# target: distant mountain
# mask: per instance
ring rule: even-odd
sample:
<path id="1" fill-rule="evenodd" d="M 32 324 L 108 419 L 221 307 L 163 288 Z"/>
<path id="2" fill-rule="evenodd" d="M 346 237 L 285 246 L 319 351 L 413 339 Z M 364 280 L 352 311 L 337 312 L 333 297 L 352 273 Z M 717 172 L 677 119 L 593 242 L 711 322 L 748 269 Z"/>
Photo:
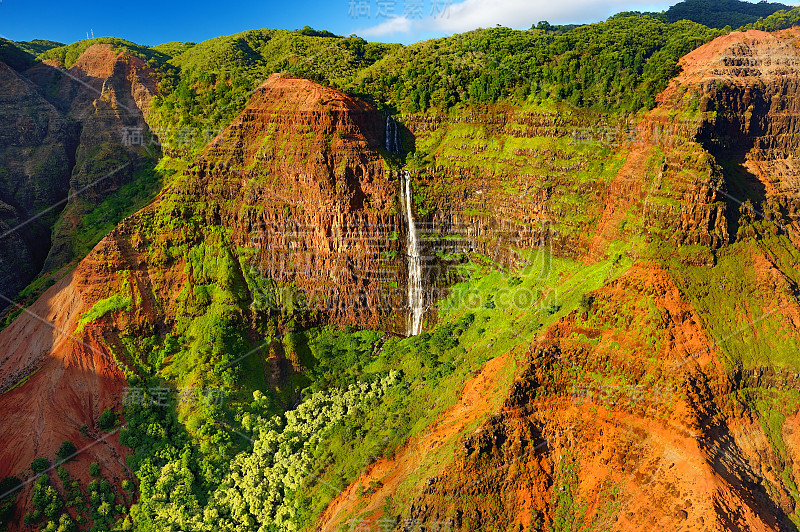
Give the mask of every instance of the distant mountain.
<path id="1" fill-rule="evenodd" d="M 19 71 L 29 67 L 35 62 L 35 56 L 28 52 L 22 49 L 14 42 L 9 40 L 0 38 L 0 61 L 6 64 L 12 68 Z"/>
<path id="2" fill-rule="evenodd" d="M 18 41 L 14 43 L 17 47 L 34 55 L 38 55 L 54 48 L 65 46 L 66 44 L 55 41 L 38 39 L 34 39 L 30 41 Z"/>
<path id="3" fill-rule="evenodd" d="M 780 10 L 791 10 L 793 6 L 777 3 L 771 3 L 764 1 L 757 3 L 735 0 L 686 0 L 673 6 L 664 13 L 666 21 L 671 23 L 681 20 L 690 20 L 714 28 L 722 28 L 729 26 L 735 29 L 755 22 L 761 18 L 767 17 Z"/>
<path id="4" fill-rule="evenodd" d="M 64 46 L 63 44 L 53 41 L 35 39 L 31 41 L 24 41 L 16 42 L 6 39 L 0 38 L 0 61 L 5 63 L 18 71 L 26 69 L 34 64 L 38 55 L 51 49 Z"/>

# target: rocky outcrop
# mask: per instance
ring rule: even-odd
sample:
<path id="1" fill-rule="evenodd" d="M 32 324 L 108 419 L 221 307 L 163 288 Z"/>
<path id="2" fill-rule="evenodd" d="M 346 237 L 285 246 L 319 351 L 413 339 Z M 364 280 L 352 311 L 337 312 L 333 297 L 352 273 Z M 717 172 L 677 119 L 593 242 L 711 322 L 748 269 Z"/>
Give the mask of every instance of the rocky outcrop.
<path id="1" fill-rule="evenodd" d="M 682 71 L 661 96 L 658 114 L 673 113 L 693 115 L 697 128 L 690 138 L 714 157 L 708 167 L 709 179 L 706 186 L 716 190 L 716 200 L 724 202 L 730 242 L 736 240 L 739 227 L 748 220 L 763 218 L 791 227 L 797 227 L 798 206 L 797 177 L 799 170 L 796 160 L 800 111 L 797 96 L 800 80 L 800 54 L 797 47 L 800 29 L 769 33 L 755 30 L 723 36 L 695 50 L 681 60 Z M 721 220 L 718 213 L 713 217 L 705 217 L 709 224 Z M 710 191 L 699 191 L 708 197 Z"/>
<path id="2" fill-rule="evenodd" d="M 488 363 L 482 372 L 465 383 L 460 399 L 431 426 L 390 457 L 379 460 L 331 502 L 315 527 L 321 530 L 335 530 L 347 523 L 369 528 L 393 521 L 394 530 L 430 529 L 471 530 L 547 530 L 568 522 L 576 528 L 619 530 L 792 530 L 793 502 L 780 491 L 783 462 L 750 415 L 732 412 L 724 391 L 727 382 L 721 349 L 702 328 L 702 320 L 664 269 L 643 260 L 614 281 L 591 293 L 581 312 L 573 312 L 533 340 L 524 355 L 515 350 Z M 507 390 L 490 389 L 501 385 L 510 356 L 516 352 L 522 369 Z M 507 397 L 502 405 L 491 404 L 501 394 Z M 466 428 L 476 419 L 481 421 L 474 430 Z M 398 497 L 410 504 L 396 505 Z"/>
<path id="3" fill-rule="evenodd" d="M 47 271 L 57 269 L 75 258 L 72 247 L 72 238 L 80 228 L 80 217 L 131 180 L 135 171 L 153 165 L 158 154 L 157 145 L 152 140 L 145 118 L 152 98 L 157 92 L 155 74 L 142 60 L 107 44 L 94 44 L 85 51 L 67 71 L 57 64 L 39 64 L 25 71 L 24 75 L 40 87 L 58 109 L 79 124 L 80 133 L 74 157 L 75 163 L 69 182 L 70 197 L 53 237 L 53 244 L 44 266 Z"/>
<path id="4" fill-rule="evenodd" d="M 0 120 L 5 125 L 0 132 L 0 296 L 0 310 L 8 304 L 7 298 L 12 298 L 34 278 L 40 269 L 49 250 L 51 227 L 63 208 L 68 191 L 78 137 L 78 125 L 62 114 L 40 94 L 34 85 L 5 64 L 0 63 Z"/>
<path id="5" fill-rule="evenodd" d="M 233 238 L 239 245 L 258 250 L 251 263 L 259 275 L 283 285 L 295 285 L 313 311 L 324 314 L 324 321 L 393 328 L 399 325 L 405 300 L 405 266 L 401 260 L 389 260 L 388 256 L 403 256 L 404 223 L 399 206 L 399 186 L 396 174 L 390 171 L 379 154 L 384 141 L 383 116 L 367 104 L 307 80 L 285 78 L 275 74 L 257 89 L 246 109 L 207 149 L 184 188 L 177 191 L 212 223 L 231 228 Z"/>
<path id="6" fill-rule="evenodd" d="M 3 121 L 7 126 L 0 135 L 0 245 L 4 247 L 0 260 L 0 294 L 10 300 L 42 271 L 54 271 L 75 259 L 73 245 L 81 217 L 131 179 L 136 171 L 153 165 L 158 147 L 151 144 L 144 116 L 157 89 L 154 74 L 140 59 L 103 44 L 96 44 L 89 47 L 67 71 L 55 64 L 38 64 L 21 73 L 1 64 L 2 91 L 0 105 Z M 0 310 L 8 304 L 8 300 L 0 298 Z"/>
<path id="7" fill-rule="evenodd" d="M 657 107 L 637 126 L 630 154 L 605 195 L 606 211 L 597 227 L 589 256 L 623 234 L 618 228 L 625 222 L 629 234 L 640 234 L 681 245 L 696 244 L 715 248 L 736 240 L 740 227 L 753 220 L 766 219 L 776 227 L 796 227 L 798 201 L 796 152 L 798 140 L 798 67 L 800 60 L 797 47 L 798 29 L 772 33 L 751 31 L 723 36 L 695 50 L 681 60 L 682 71 L 659 97 Z M 631 218 L 641 220 L 632 232 Z"/>

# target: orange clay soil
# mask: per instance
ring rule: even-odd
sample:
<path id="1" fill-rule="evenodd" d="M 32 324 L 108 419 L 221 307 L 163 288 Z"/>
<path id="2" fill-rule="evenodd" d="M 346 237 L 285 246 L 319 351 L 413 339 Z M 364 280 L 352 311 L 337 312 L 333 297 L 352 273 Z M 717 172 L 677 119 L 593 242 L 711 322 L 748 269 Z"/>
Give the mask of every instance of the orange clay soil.
<path id="1" fill-rule="evenodd" d="M 0 395 L 0 417 L 3 421 L 3 429 L 0 433 L 0 477 L 14 475 L 28 468 L 35 457 L 44 456 L 54 463 L 57 450 L 65 440 L 72 441 L 81 454 L 65 466 L 72 476 L 88 482 L 88 463 L 99 462 L 104 476 L 117 485 L 124 478 L 133 478 L 126 467 L 117 431 L 105 434 L 95 428 L 96 421 L 104 408 L 118 408 L 125 380 L 123 375 L 103 344 L 102 338 L 95 334 L 84 335 L 80 341 L 72 335 L 82 308 L 82 302 L 72 273 L 51 288 L 7 328 L 0 333 L 0 345 L 6 346 L 0 371 L 0 385 L 8 391 Z M 25 504 L 19 504 L 12 526 L 19 525 L 25 510 Z M 27 500 L 30 483 L 18 499 Z M 85 424 L 88 428 L 86 437 L 79 430 Z M 51 480 L 55 480 L 55 470 L 50 470 Z"/>
<path id="2" fill-rule="evenodd" d="M 487 393 L 501 373 L 502 358 L 489 362 L 480 375 L 467 384 L 460 400 L 431 428 L 413 439 L 394 457 L 380 459 L 330 504 L 314 528 L 333 532 L 355 524 L 378 525 L 388 500 L 411 500 L 410 505 L 392 507 L 408 525 L 434 527 L 445 523 L 453 530 L 541 530 L 552 524 L 559 494 L 570 489 L 574 520 L 601 530 L 647 531 L 652 530 L 789 530 L 790 499 L 767 493 L 764 480 L 779 481 L 779 462 L 759 423 L 746 415 L 734 415 L 713 395 L 727 386 L 719 351 L 704 331 L 694 310 L 684 299 L 668 273 L 655 264 L 638 263 L 618 279 L 592 293 L 597 320 L 587 322 L 576 312 L 559 321 L 530 346 L 528 366 L 514 383 L 502 409 L 490 408 Z M 790 454 L 798 454 L 795 417 L 783 425 Z M 577 473 L 577 484 L 568 487 L 558 470 L 571 462 Z M 635 401 L 625 394 L 625 382 L 614 375 L 624 375 L 628 383 L 639 383 L 641 393 Z M 648 331 L 648 309 L 654 305 L 662 321 L 657 331 Z M 605 375 L 609 396 L 590 375 Z M 629 324 L 611 326 L 618 316 L 632 316 Z M 480 418 L 479 428 L 466 435 L 463 429 Z M 455 444 L 450 454 L 436 453 L 446 443 Z M 586 396 L 575 396 L 575 384 L 586 386 Z M 653 337 L 660 339 L 657 351 L 647 342 Z M 748 464 L 766 464 L 757 472 Z"/>
<path id="3" fill-rule="evenodd" d="M 469 425 L 484 418 L 497 409 L 496 400 L 504 395 L 508 390 L 498 390 L 498 383 L 505 382 L 503 375 L 507 372 L 511 354 L 507 353 L 489 361 L 477 375 L 466 383 L 458 402 L 446 410 L 438 421 L 421 435 L 414 437 L 393 457 L 379 459 L 363 474 L 330 503 L 315 528 L 322 531 L 334 531 L 347 519 L 353 508 L 357 508 L 366 522 L 374 521 L 380 518 L 382 508 L 387 496 L 394 494 L 402 482 L 416 473 L 424 463 L 447 443 L 455 440 Z M 448 465 L 446 461 L 438 461 L 426 473 L 433 471 L 438 473 Z M 363 490 L 377 483 L 378 489 L 368 494 L 363 494 Z M 420 483 L 426 479 L 420 478 Z"/>

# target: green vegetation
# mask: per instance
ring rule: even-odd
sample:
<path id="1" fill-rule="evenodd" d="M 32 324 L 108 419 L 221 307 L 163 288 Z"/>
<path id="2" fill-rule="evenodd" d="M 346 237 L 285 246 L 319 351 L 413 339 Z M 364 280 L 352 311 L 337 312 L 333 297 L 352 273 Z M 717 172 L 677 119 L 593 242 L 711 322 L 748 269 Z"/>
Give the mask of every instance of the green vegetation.
<path id="1" fill-rule="evenodd" d="M 524 102 L 527 98 L 565 100 L 577 105 L 603 111 L 633 111 L 653 106 L 655 96 L 676 72 L 678 58 L 721 33 L 701 25 L 686 21 L 669 24 L 651 15 L 619 15 L 601 23 L 578 27 L 569 31 L 545 31 L 538 29 L 519 31 L 501 28 L 474 31 L 442 39 L 421 42 L 396 51 L 362 72 L 351 88 L 357 92 L 402 111 L 413 112 L 430 109 L 447 109 L 459 103 L 483 104 L 506 100 Z"/>
<path id="2" fill-rule="evenodd" d="M 165 157 L 158 164 L 155 168 L 145 167 L 134 172 L 132 180 L 122 186 L 97 205 L 92 205 L 85 201 L 81 210 L 85 212 L 78 223 L 72 240 L 73 256 L 81 258 L 87 255 L 95 245 L 113 229 L 119 222 L 143 208 L 153 200 L 169 178 L 175 171 L 170 165 L 170 159 Z"/>
<path id="3" fill-rule="evenodd" d="M 676 22 L 680 20 L 690 20 L 712 28 L 723 28 L 727 26 L 735 29 L 755 22 L 762 18 L 766 18 L 781 10 L 791 10 L 792 6 L 779 3 L 773 3 L 762 1 L 756 3 L 738 0 L 684 0 L 672 6 L 664 13 L 663 18 L 668 22 Z"/>
<path id="4" fill-rule="evenodd" d="M 255 88 L 274 72 L 282 72 L 286 75 L 302 77 L 341 87 L 353 79 L 358 71 L 375 62 L 397 46 L 378 43 L 369 43 L 357 37 L 338 37 L 326 32 L 305 28 L 296 32 L 283 30 L 253 30 L 229 36 L 219 37 L 190 46 L 181 46 L 179 42 L 162 45 L 159 49 L 174 54 L 167 64 L 172 69 L 162 83 L 167 95 L 157 99 L 151 118 L 151 126 L 160 132 L 162 143 L 173 146 L 199 147 L 205 144 L 206 133 L 217 131 L 226 125 L 245 107 Z M 182 134 L 189 130 L 194 134 L 188 139 Z"/>
<path id="5" fill-rule="evenodd" d="M 97 426 L 100 430 L 107 432 L 111 430 L 116 426 L 117 420 L 117 416 L 110 408 L 106 408 L 101 414 L 98 419 Z"/>
<path id="6" fill-rule="evenodd" d="M 729 398 L 747 408 L 756 415 L 762 430 L 770 446 L 781 464 L 776 470 L 777 482 L 772 479 L 761 477 L 757 464 L 746 464 L 749 470 L 757 475 L 766 486 L 771 496 L 781 493 L 786 493 L 796 504 L 800 499 L 800 492 L 797 487 L 792 469 L 788 464 L 790 458 L 790 453 L 785 434 L 790 430 L 786 423 L 788 417 L 793 416 L 800 410 L 800 393 L 796 390 L 784 390 L 768 387 L 751 387 L 746 384 L 743 388 L 737 391 Z M 789 516 L 795 524 L 800 523 L 800 511 L 796 510 Z"/>
<path id="7" fill-rule="evenodd" d="M 60 42 L 38 39 L 34 39 L 30 41 L 18 41 L 13 43 L 19 48 L 29 53 L 34 56 L 37 56 L 51 49 L 64 46 L 66 45 Z"/>
<path id="8" fill-rule="evenodd" d="M 576 459 L 569 452 L 560 459 L 555 488 L 553 490 L 553 498 L 552 505 L 554 509 L 554 517 L 548 532 L 579 532 L 586 529 L 582 519 L 588 506 L 579 504 L 576 498 L 576 492 L 578 488 L 578 474 Z"/>
<path id="9" fill-rule="evenodd" d="M 65 440 L 62 444 L 57 452 L 57 457 L 63 461 L 71 460 L 77 453 L 77 448 L 71 441 Z"/>
<path id="10" fill-rule="evenodd" d="M 30 468 L 35 474 L 42 473 L 50 467 L 50 461 L 43 457 L 36 457 L 32 462 Z"/>
<path id="11" fill-rule="evenodd" d="M 64 505 L 56 490 L 51 485 L 50 478 L 46 475 L 40 475 L 33 484 L 33 490 L 31 500 L 33 511 L 25 515 L 24 520 L 25 524 L 32 524 L 44 518 L 51 519 L 58 518 L 61 514 Z"/>
<path id="12" fill-rule="evenodd" d="M 15 70 L 20 71 L 32 66 L 35 62 L 35 56 L 20 47 L 12 41 L 6 39 L 0 38 L 0 61 L 6 64 Z"/>
<path id="13" fill-rule="evenodd" d="M 181 334 L 165 356 L 146 357 L 140 345 L 128 344 L 145 375 L 130 375 L 130 385 L 147 391 L 147 399 L 127 406 L 121 440 L 134 451 L 127 462 L 140 480 L 140 499 L 130 512 L 136 530 L 158 530 L 180 521 L 193 530 L 237 530 L 255 523 L 276 530 L 294 530 L 310 525 L 337 491 L 357 477 L 377 457 L 394 453 L 411 437 L 425 429 L 458 399 L 463 383 L 491 357 L 528 343 L 531 334 L 577 308 L 584 292 L 598 287 L 611 273 L 611 262 L 588 267 L 535 253 L 526 258 L 531 264 L 512 275 L 474 266 L 462 272 L 466 277 L 442 307 L 437 328 L 406 340 L 373 331 L 344 331 L 329 327 L 301 327 L 288 331 L 279 343 L 271 339 L 269 352 L 279 349 L 299 365 L 278 388 L 243 372 L 260 373 L 265 354 L 231 331 L 237 315 L 249 301 L 237 293 L 241 288 L 239 264 L 231 260 L 224 235 L 207 229 L 206 237 L 184 255 L 194 283 L 186 288 L 178 329 Z M 179 388 L 191 384 L 204 387 L 221 385 L 232 390 L 222 405 L 151 400 L 155 390 Z M 399 494 L 395 498 L 398 512 L 410 501 Z M 158 339 L 146 349 L 156 352 L 166 349 Z M 469 301 L 496 301 L 494 308 Z M 510 385 L 513 370 L 500 381 Z M 526 296 L 517 298 L 505 291 L 510 289 Z M 219 350 L 209 349 L 207 342 L 220 344 Z M 567 295 L 556 302 L 554 291 Z M 212 318 L 194 314 L 202 309 Z M 218 358 L 226 364 L 207 365 Z M 291 401 L 303 397 L 296 408 Z"/>
<path id="14" fill-rule="evenodd" d="M 49 473 L 44 472 L 49 466 L 49 462 L 44 458 L 35 459 L 31 467 L 38 476 L 34 479 L 31 500 L 31 511 L 24 516 L 24 523 L 39 530 L 49 532 L 75 532 L 85 530 L 96 532 L 113 529 L 118 530 L 115 526 L 121 515 L 126 513 L 130 500 L 119 497 L 114 493 L 111 483 L 101 475 L 98 463 L 89 464 L 89 473 L 95 478 L 83 487 L 77 479 L 73 479 L 64 465 L 60 465 L 55 469 L 61 486 L 54 484 Z M 75 447 L 70 441 L 65 441 L 58 452 L 58 457 L 65 461 L 75 453 Z M 12 490 L 21 484 L 18 478 L 9 478 L 0 483 L 0 489 Z M 13 498 L 0 501 L 0 526 L 2 526 L 2 512 L 13 508 Z"/>
<path id="15" fill-rule="evenodd" d="M 0 482 L 0 530 L 6 530 L 15 508 L 15 505 L 19 489 L 22 485 L 22 481 L 16 476 L 2 478 Z"/>
<path id="16" fill-rule="evenodd" d="M 101 318 L 107 314 L 130 309 L 132 304 L 132 298 L 128 296 L 114 295 L 96 302 L 90 310 L 81 315 L 76 329 L 76 333 L 80 333 L 86 325 Z"/>
<path id="17" fill-rule="evenodd" d="M 480 30 L 408 46 L 369 43 L 355 36 L 343 37 L 305 27 L 297 31 L 275 30 L 253 30 L 197 43 L 168 43 L 150 48 L 119 39 L 107 38 L 86 40 L 40 52 L 39 58 L 56 60 L 68 68 L 91 43 L 106 43 L 142 58 L 158 71 L 163 96 L 156 99 L 148 120 L 166 146 L 199 148 L 207 142 L 209 135 L 228 124 L 246 104 L 255 88 L 273 72 L 312 79 L 372 99 L 378 106 L 408 112 L 449 109 L 460 103 L 483 104 L 509 100 L 520 104 L 529 98 L 562 101 L 598 110 L 631 112 L 653 105 L 655 96 L 675 72 L 679 57 L 720 33 L 689 21 L 667 22 L 655 14 L 624 14 L 603 23 L 577 27 L 541 24 L 525 32 L 501 28 Z"/>
<path id="18" fill-rule="evenodd" d="M 47 474 L 42 474 L 34 480 L 31 501 L 31 511 L 24 516 L 24 523 L 44 532 L 76 532 L 80 530 L 95 532 L 110 530 L 131 530 L 129 521 L 128 528 L 124 528 L 122 517 L 131 501 L 129 496 L 120 496 L 114 493 L 111 483 L 100 474 L 100 469 L 98 463 L 91 463 L 89 470 L 94 478 L 83 487 L 77 479 L 73 478 L 63 464 L 57 467 L 58 483 Z M 4 481 L 0 486 L 19 486 L 20 480 L 11 478 Z M 130 483 L 124 480 L 122 484 L 130 487 Z"/>
<path id="19" fill-rule="evenodd" d="M 797 25 L 800 20 L 800 6 L 793 9 L 785 11 L 779 11 L 769 16 L 762 18 L 757 21 L 747 25 L 742 29 L 755 29 L 765 31 L 775 31 L 790 28 Z"/>
<path id="20" fill-rule="evenodd" d="M 198 530 L 297 530 L 311 527 L 329 501 L 379 457 L 397 454 L 410 439 L 423 433 L 458 399 L 466 382 L 497 355 L 509 356 L 497 376 L 490 411 L 499 409 L 515 376 L 517 360 L 548 327 L 568 317 L 584 329 L 565 336 L 595 358 L 584 365 L 557 363 L 546 371 L 599 385 L 632 383 L 632 368 L 615 369 L 606 354 L 622 349 L 620 341 L 591 333 L 635 329 L 643 341 L 635 348 L 648 356 L 645 369 L 656 365 L 666 317 L 650 292 L 611 302 L 590 293 L 623 276 L 640 252 L 668 269 L 732 371 L 757 368 L 767 363 L 792 369 L 799 348 L 789 319 L 771 311 L 773 294 L 756 285 L 755 251 L 765 251 L 797 285 L 799 256 L 790 241 L 755 223 L 741 227 L 742 240 L 722 251 L 690 245 L 668 254 L 655 228 L 646 242 L 640 235 L 608 245 L 609 258 L 589 265 L 541 251 L 519 251 L 517 268 L 498 268 L 496 256 L 440 254 L 452 267 L 451 295 L 437 304 L 435 326 L 413 338 L 398 338 L 385 332 L 332 327 L 305 305 L 304 295 L 295 285 L 262 278 L 247 268 L 250 251 L 235 246 L 231 228 L 212 224 L 220 209 L 205 197 L 178 191 L 193 178 L 184 172 L 201 140 L 195 140 L 183 159 L 164 158 L 157 169 L 136 171 L 133 181 L 97 206 L 84 205 L 72 248 L 82 257 L 121 220 L 147 204 L 168 184 L 159 202 L 136 215 L 131 242 L 151 267 L 147 294 L 122 270 L 94 305 L 80 316 L 76 333 L 112 314 L 125 329 L 108 346 L 139 400 L 126 402 L 124 412 L 102 411 L 96 427 L 109 433 L 125 419 L 119 440 L 131 450 L 126 463 L 140 483 L 122 482 L 123 494 L 116 494 L 95 461 L 88 466 L 92 479 L 84 489 L 59 466 L 60 490 L 47 473 L 34 480 L 32 509 L 25 522 L 47 530 Z M 626 134 L 625 116 L 649 108 L 676 71 L 679 57 L 723 32 L 680 18 L 701 18 L 708 2 L 685 2 L 692 15 L 624 13 L 599 24 L 558 28 L 543 22 L 525 32 L 498 27 L 408 46 L 379 44 L 305 27 L 297 31 L 256 30 L 196 43 L 167 43 L 150 49 L 119 39 L 95 39 L 57 47 L 41 42 L 30 49 L 69 68 L 89 45 L 102 41 L 140 57 L 157 70 L 162 90 L 148 117 L 168 147 L 182 147 L 181 130 L 222 128 L 239 113 L 254 90 L 272 71 L 310 78 L 368 98 L 386 111 L 435 115 L 438 127 L 418 134 L 407 166 L 423 177 L 414 183 L 415 208 L 421 217 L 489 176 L 498 180 L 491 197 L 510 201 L 532 187 L 548 191 L 548 207 L 560 214 L 551 231 L 566 239 L 586 232 L 600 217 L 604 204 L 589 205 L 621 169 L 626 154 L 615 141 Z M 558 463 L 552 499 L 553 531 L 584 530 L 585 505 L 578 501 L 578 460 L 567 452 Z M 456 439 L 472 432 L 484 419 L 475 419 L 404 480 L 383 509 L 387 516 L 399 516 L 414 502 L 412 489 L 438 461 L 453 463 Z M 774 397 L 754 393 L 740 400 L 757 413 L 765 434 L 781 459 L 789 459 L 781 429 L 789 412 L 777 408 Z M 141 312 L 144 297 L 156 308 L 170 304 L 168 323 L 160 323 Z M 21 65 L 30 64 L 29 52 L 0 40 L 0 51 Z M 772 14 L 755 24 L 779 28 L 797 15 L 793 12 Z M 543 116 L 560 135 L 529 134 Z M 50 462 L 41 456 L 30 465 L 35 474 L 49 470 Z M 584 142 L 565 133 L 584 125 L 591 140 Z M 75 446 L 66 440 L 57 454 L 63 461 L 76 452 Z M 477 198 L 465 212 L 482 215 L 488 207 Z M 257 290 L 272 304 L 254 309 L 252 293 Z M 462 179 L 425 179 L 441 168 Z M 644 164 L 648 172 L 665 164 L 660 153 Z M 689 265 L 698 258 L 719 262 L 717 268 Z M 565 393 L 538 384 L 537 395 Z M 177 285 L 181 291 L 172 302 L 161 298 Z M 790 471 L 782 478 L 798 500 Z M 682 176 L 691 180 L 702 171 L 689 167 Z M 480 117 L 504 116 L 502 127 Z M 613 509 L 616 493 L 612 486 L 605 502 Z M 611 132 L 615 142 L 596 141 L 597 136 Z M 225 400 L 211 401 L 212 391 L 221 391 Z M 466 112 L 480 118 L 472 122 L 460 120 Z"/>
<path id="21" fill-rule="evenodd" d="M 775 300 L 777 293 L 764 291 L 758 281 L 759 273 L 755 258 L 760 251 L 764 252 L 779 264 L 782 272 L 795 282 L 800 281 L 797 265 L 800 260 L 800 253 L 789 241 L 787 237 L 771 234 L 768 222 L 755 222 L 764 236 L 757 240 L 743 240 L 717 252 L 717 267 L 687 266 L 676 261 L 672 271 L 678 285 L 702 318 L 704 327 L 711 336 L 717 348 L 724 353 L 727 366 L 730 371 L 763 367 L 796 368 L 800 343 L 793 331 L 791 320 L 781 312 L 782 306 Z"/>

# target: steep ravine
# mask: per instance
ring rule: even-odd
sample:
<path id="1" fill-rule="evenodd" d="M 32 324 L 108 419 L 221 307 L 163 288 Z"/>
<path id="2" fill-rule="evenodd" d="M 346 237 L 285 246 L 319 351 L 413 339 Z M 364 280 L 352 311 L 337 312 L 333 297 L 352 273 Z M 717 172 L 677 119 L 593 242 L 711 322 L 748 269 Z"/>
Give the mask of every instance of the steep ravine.
<path id="1" fill-rule="evenodd" d="M 81 217 L 132 180 L 136 171 L 152 169 L 159 149 L 151 140 L 144 117 L 157 90 L 154 74 L 141 60 L 114 49 L 109 44 L 96 44 L 89 47 L 68 70 L 57 64 L 41 63 L 19 73 L 0 63 L 0 75 L 3 79 L 2 111 L 5 123 L 10 125 L 0 137 L 0 165 L 5 171 L 0 187 L 3 233 L 0 244 L 7 247 L 0 260 L 0 310 L 43 270 L 48 274 L 81 257 L 75 254 L 87 252 L 75 244 L 78 236 L 95 228 L 83 227 Z"/>

